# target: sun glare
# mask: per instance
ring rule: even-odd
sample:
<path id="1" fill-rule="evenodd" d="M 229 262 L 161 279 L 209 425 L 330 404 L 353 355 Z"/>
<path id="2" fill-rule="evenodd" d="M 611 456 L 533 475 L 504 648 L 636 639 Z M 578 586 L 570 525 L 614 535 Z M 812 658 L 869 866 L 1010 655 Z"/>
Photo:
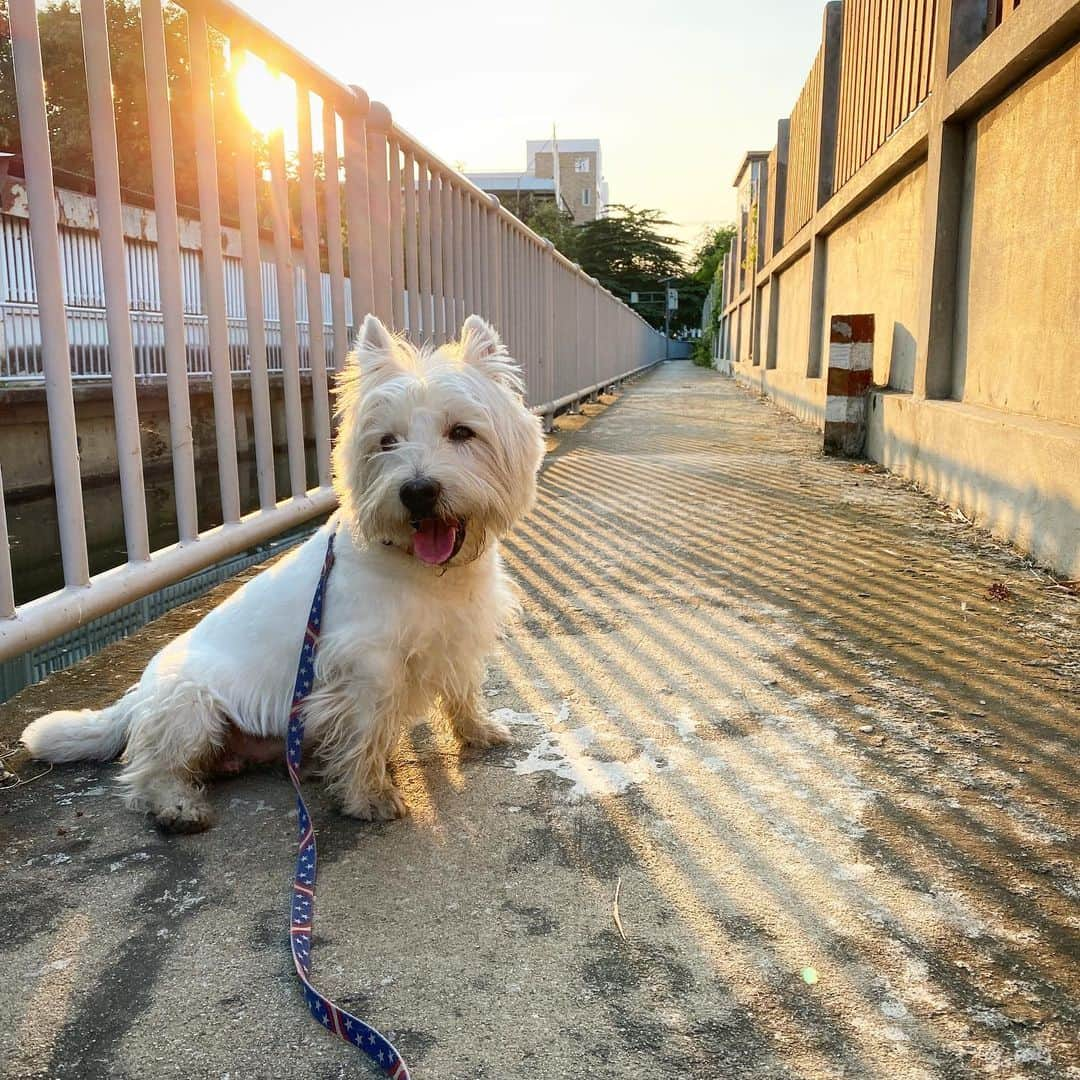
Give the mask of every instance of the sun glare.
<path id="1" fill-rule="evenodd" d="M 292 127 L 295 121 L 296 109 L 296 99 L 290 82 L 282 76 L 274 74 L 263 61 L 249 54 L 245 54 L 236 68 L 234 75 L 237 98 L 244 114 L 255 129 L 265 134 Z"/>

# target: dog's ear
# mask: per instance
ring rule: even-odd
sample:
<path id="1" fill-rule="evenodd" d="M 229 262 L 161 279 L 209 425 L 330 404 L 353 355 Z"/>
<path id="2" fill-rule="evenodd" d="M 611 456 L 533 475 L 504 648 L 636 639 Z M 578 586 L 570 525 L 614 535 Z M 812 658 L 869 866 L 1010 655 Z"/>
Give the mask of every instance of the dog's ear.
<path id="1" fill-rule="evenodd" d="M 399 360 L 397 343 L 382 322 L 374 314 L 367 314 L 354 343 L 353 356 L 359 369 L 362 383 L 367 386 L 401 373 L 403 369 Z"/>
<path id="2" fill-rule="evenodd" d="M 524 397 L 524 387 L 519 366 L 508 354 L 504 345 L 496 330 L 479 315 L 474 314 L 467 317 L 462 326 L 460 342 L 462 360 L 466 364 L 475 368 Z"/>

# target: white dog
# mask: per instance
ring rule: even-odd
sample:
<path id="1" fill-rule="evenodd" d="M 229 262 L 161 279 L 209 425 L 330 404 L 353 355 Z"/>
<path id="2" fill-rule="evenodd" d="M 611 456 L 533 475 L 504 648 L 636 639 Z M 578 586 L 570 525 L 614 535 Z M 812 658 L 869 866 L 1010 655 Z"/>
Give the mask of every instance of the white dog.
<path id="1" fill-rule="evenodd" d="M 329 577 L 314 688 L 306 703 L 304 723 L 322 774 L 347 815 L 387 820 L 407 812 L 404 800 L 388 774 L 387 761 L 402 729 L 423 717 L 438 698 L 454 733 L 467 746 L 486 747 L 507 741 L 508 730 L 485 715 L 481 690 L 485 661 L 514 602 L 498 553 L 498 540 L 531 506 L 544 447 L 539 421 L 524 407 L 519 371 L 492 328 L 476 315 L 465 320 L 459 344 L 419 352 L 368 315 L 336 391 L 340 427 L 333 462 L 340 509 L 323 528 L 277 565 L 253 579 L 154 657 L 139 682 L 115 704 L 102 710 L 57 711 L 28 725 L 21 739 L 34 755 L 54 762 L 114 758 L 126 746 L 122 781 L 129 806 L 151 812 L 162 827 L 176 832 L 205 830 L 212 821 L 200 780 L 280 751 L 287 724 L 301 643 L 331 530 L 336 530 L 335 564 Z"/>

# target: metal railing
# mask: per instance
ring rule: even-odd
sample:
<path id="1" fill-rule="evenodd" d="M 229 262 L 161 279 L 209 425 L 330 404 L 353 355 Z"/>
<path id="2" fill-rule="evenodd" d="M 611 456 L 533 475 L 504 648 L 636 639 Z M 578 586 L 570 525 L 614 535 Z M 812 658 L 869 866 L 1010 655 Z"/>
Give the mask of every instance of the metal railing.
<path id="1" fill-rule="evenodd" d="M 8 0 L 51 455 L 65 588 L 16 608 L 0 477 L 0 659 L 9 658 L 334 507 L 329 461 L 331 430 L 326 369 L 346 359 L 347 289 L 358 321 L 368 311 L 417 340 L 448 341 L 471 311 L 494 322 L 524 368 L 530 401 L 544 413 L 662 359 L 663 336 L 395 123 L 385 107 L 337 81 L 225 0 L 180 0 L 186 15 L 200 226 L 206 236 L 221 235 L 220 143 L 235 156 L 242 287 L 247 316 L 243 343 L 251 395 L 260 509 L 241 517 L 232 393 L 235 343 L 226 302 L 226 262 L 219 243 L 202 244 L 199 274 L 213 407 L 223 526 L 201 531 L 196 499 L 183 272 L 162 0 L 139 0 L 152 179 L 155 198 L 157 335 L 167 389 L 178 544 L 150 551 L 137 404 L 137 322 L 131 315 L 105 0 L 82 0 L 81 13 L 105 322 L 128 562 L 90 578 L 73 400 L 72 364 L 36 0 Z M 285 131 L 267 132 L 268 162 L 256 162 L 254 133 L 233 74 L 258 64 L 296 99 L 296 123 L 287 140 L 295 148 L 296 180 L 289 186 Z M 330 330 L 317 318 L 309 328 L 312 432 L 318 465 L 318 486 L 306 489 L 296 274 L 302 268 L 309 309 L 321 309 L 320 282 L 324 264 L 329 278 Z M 280 500 L 275 484 L 268 373 L 271 332 L 279 332 L 289 469 L 288 495 Z M 280 327 L 250 314 L 263 312 L 260 201 L 265 163 Z M 211 32 L 228 41 L 226 78 L 214 81 L 210 64 Z M 214 129 L 225 98 L 229 122 Z M 315 170 L 315 142 L 321 143 L 322 171 Z M 299 214 L 294 216 L 289 195 L 299 196 Z"/>
<path id="2" fill-rule="evenodd" d="M 67 191 L 60 193 L 69 218 L 73 207 L 78 208 L 79 225 L 61 223 L 58 231 L 72 378 L 79 380 L 106 379 L 111 375 L 101 236 L 96 230 L 96 206 L 94 198 Z M 6 201 L 12 208 L 0 214 L 0 387 L 44 381 L 41 324 L 23 184 L 9 180 Z M 124 238 L 125 266 L 136 375 L 141 379 L 164 378 L 164 323 L 159 284 L 157 243 L 142 236 L 142 232 L 156 233 L 154 214 L 141 211 L 135 236 L 128 230 Z M 182 246 L 180 254 L 186 353 L 189 375 L 210 375 L 208 317 L 202 286 L 201 232 L 196 221 L 180 218 L 181 232 L 190 235 L 193 246 Z M 228 249 L 223 258 L 226 309 L 231 370 L 234 374 L 248 371 L 248 320 L 241 258 L 239 233 L 225 227 L 221 232 Z M 279 291 L 276 265 L 263 254 L 260 259 L 261 312 L 257 313 L 265 328 L 269 371 L 282 371 Z M 310 371 L 311 359 L 310 297 L 303 265 L 294 267 L 294 301 L 300 342 L 300 371 Z M 336 367 L 330 274 L 321 272 L 316 317 L 321 317 L 326 367 Z M 346 331 L 353 327 L 349 291 L 345 292 Z"/>

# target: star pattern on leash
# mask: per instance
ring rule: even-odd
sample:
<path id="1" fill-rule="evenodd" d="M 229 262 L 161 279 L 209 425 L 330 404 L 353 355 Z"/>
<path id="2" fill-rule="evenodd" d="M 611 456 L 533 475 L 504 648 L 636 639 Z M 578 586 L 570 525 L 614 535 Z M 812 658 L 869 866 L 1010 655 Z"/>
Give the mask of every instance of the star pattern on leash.
<path id="1" fill-rule="evenodd" d="M 299 772 L 302 761 L 304 733 L 303 705 L 314 684 L 314 665 L 321 633 L 323 608 L 327 583 L 334 560 L 333 547 L 335 533 L 331 532 L 321 575 L 314 594 L 300 654 L 289 718 L 285 752 L 287 768 L 297 796 L 298 852 L 294 877 L 290 918 L 290 946 L 295 968 L 304 988 L 305 1001 L 313 1018 L 326 1029 L 359 1048 L 393 1080 L 411 1080 L 408 1069 L 395 1047 L 378 1031 L 359 1018 L 339 1008 L 310 983 L 312 933 L 317 856 L 314 827 L 301 792 Z"/>

